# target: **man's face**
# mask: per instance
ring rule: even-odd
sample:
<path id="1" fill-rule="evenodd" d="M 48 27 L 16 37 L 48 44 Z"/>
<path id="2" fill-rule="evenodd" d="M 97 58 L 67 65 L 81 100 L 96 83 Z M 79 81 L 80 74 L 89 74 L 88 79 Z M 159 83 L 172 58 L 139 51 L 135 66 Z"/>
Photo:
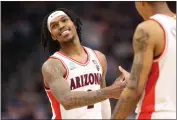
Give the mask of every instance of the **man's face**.
<path id="1" fill-rule="evenodd" d="M 50 27 L 51 33 L 53 39 L 59 41 L 60 43 L 67 42 L 68 42 L 75 39 L 73 38 L 75 37 L 77 33 L 76 28 L 74 24 L 69 17 L 65 15 L 60 15 L 62 16 L 58 16 L 53 19 L 50 23 Z"/>

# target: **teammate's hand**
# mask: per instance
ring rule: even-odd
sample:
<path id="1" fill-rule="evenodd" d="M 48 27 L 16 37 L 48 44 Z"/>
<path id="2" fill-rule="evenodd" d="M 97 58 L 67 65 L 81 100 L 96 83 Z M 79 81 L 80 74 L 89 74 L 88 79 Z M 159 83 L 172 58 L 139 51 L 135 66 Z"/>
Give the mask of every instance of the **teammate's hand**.
<path id="1" fill-rule="evenodd" d="M 110 87 L 111 89 L 110 88 L 110 93 L 112 97 L 112 98 L 119 99 L 121 93 L 125 87 L 127 82 L 126 81 L 123 75 L 120 75 Z"/>
<path id="2" fill-rule="evenodd" d="M 130 73 L 128 72 L 120 66 L 119 65 L 119 69 L 122 74 L 125 78 L 126 82 L 128 79 L 129 81 Z"/>

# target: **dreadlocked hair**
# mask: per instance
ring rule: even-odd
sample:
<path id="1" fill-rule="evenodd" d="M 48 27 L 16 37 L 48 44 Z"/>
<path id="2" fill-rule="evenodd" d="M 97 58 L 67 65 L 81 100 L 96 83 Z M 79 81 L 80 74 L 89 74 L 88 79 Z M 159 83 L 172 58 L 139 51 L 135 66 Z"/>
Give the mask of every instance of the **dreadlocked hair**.
<path id="1" fill-rule="evenodd" d="M 75 13 L 70 10 L 63 8 L 59 8 L 54 11 L 45 16 L 45 17 L 42 24 L 41 39 L 42 46 L 44 47 L 44 52 L 45 50 L 45 48 L 48 47 L 50 55 L 54 53 L 60 49 L 60 45 L 58 41 L 52 39 L 51 34 L 48 29 L 47 25 L 47 21 L 50 14 L 56 11 L 61 11 L 65 12 L 74 24 L 75 24 L 77 33 L 80 41 L 81 43 L 81 27 L 82 23 L 80 19 Z"/>

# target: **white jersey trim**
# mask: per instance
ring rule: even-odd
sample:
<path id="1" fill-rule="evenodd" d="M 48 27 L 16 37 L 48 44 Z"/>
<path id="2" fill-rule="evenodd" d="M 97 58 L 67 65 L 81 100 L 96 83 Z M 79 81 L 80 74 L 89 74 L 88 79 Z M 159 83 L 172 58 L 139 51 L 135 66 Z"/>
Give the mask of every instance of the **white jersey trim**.
<path id="1" fill-rule="evenodd" d="M 47 95 L 51 104 L 52 111 L 53 117 L 52 115 L 52 119 L 55 119 L 56 117 L 56 116 L 53 106 L 52 101 L 49 96 L 47 92 Z M 45 91 L 49 91 L 51 90 L 47 90 Z"/>
<path id="2" fill-rule="evenodd" d="M 157 62 L 161 60 L 166 54 L 168 47 L 168 35 L 165 28 L 163 26 L 160 22 L 152 17 L 148 20 L 152 20 L 159 24 L 162 29 L 164 33 L 164 46 L 163 50 L 159 56 L 157 57 L 159 58 L 155 58 L 153 61 L 153 62 Z"/>
<path id="3" fill-rule="evenodd" d="M 84 47 L 83 47 L 87 55 L 87 60 L 83 63 L 80 62 L 76 60 L 71 58 L 71 57 L 64 55 L 58 51 L 58 52 L 55 53 L 67 59 L 72 61 L 77 64 L 82 66 L 86 66 L 90 61 L 90 55 L 86 48 Z"/>
<path id="4" fill-rule="evenodd" d="M 100 60 L 97 54 L 96 55 L 96 51 L 91 49 L 91 50 L 94 54 L 96 58 L 97 58 L 102 70 L 102 75 L 104 71 L 103 69 L 103 65 L 102 65 Z"/>

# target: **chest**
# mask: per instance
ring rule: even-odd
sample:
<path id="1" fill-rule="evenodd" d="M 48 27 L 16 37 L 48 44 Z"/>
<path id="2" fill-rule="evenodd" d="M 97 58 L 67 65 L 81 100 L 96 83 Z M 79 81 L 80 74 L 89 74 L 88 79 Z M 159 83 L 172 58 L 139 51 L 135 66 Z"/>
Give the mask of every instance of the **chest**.
<path id="1" fill-rule="evenodd" d="M 81 88 L 92 86 L 92 87 L 96 86 L 100 86 L 102 77 L 102 68 L 98 61 L 99 60 L 93 59 L 91 60 L 85 65 L 80 65 L 76 63 L 71 61 L 72 62 L 67 63 L 68 75 L 67 79 L 66 79 L 69 85 L 71 90 L 79 89 L 83 89 Z"/>

